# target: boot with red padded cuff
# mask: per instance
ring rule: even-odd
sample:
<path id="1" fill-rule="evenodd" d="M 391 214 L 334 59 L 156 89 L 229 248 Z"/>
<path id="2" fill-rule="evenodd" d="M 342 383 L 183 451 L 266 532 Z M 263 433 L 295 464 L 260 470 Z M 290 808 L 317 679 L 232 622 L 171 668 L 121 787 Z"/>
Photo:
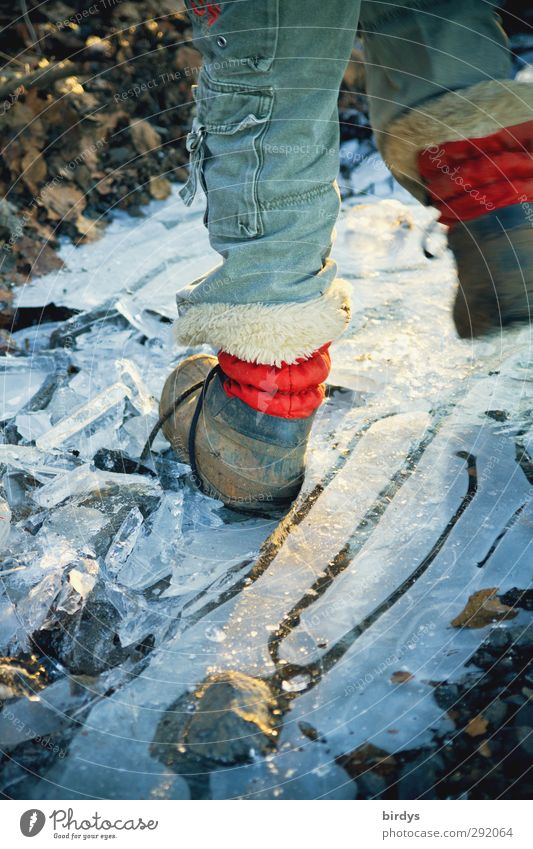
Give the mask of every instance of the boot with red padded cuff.
<path id="1" fill-rule="evenodd" d="M 411 110 L 389 125 L 386 138 L 381 144 L 386 160 L 394 175 L 418 198 L 435 206 L 440 211 L 440 221 L 448 226 L 448 244 L 456 260 L 459 283 L 453 311 L 456 328 L 461 337 L 475 337 L 495 328 L 515 323 L 531 322 L 533 315 L 533 85 L 509 80 L 482 83 L 434 98 Z"/>
<path id="2" fill-rule="evenodd" d="M 181 461 L 190 464 L 195 482 L 205 494 L 221 500 L 225 505 L 241 511 L 263 515 L 282 515 L 288 509 L 300 490 L 304 478 L 306 448 L 315 413 L 325 394 L 324 382 L 330 370 L 328 346 L 324 346 L 310 358 L 279 367 L 249 363 L 221 351 L 218 358 L 200 355 L 190 357 L 176 367 L 164 385 L 160 405 L 163 432 Z"/>

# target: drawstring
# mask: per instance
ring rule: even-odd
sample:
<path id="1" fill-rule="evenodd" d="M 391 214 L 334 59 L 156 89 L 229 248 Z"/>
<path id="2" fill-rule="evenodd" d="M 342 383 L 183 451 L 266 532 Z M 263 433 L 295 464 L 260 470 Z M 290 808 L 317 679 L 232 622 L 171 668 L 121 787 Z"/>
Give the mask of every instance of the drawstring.
<path id="1" fill-rule="evenodd" d="M 201 389 L 191 423 L 188 441 L 188 449 L 192 475 L 194 481 L 200 491 L 205 492 L 198 471 L 195 453 L 195 441 L 197 426 L 206 395 L 207 388 L 216 374 L 223 374 L 219 364 L 211 369 L 204 381 L 198 382 L 179 395 L 170 408 L 161 415 L 151 432 L 140 456 L 140 463 L 146 460 L 155 439 L 161 428 L 183 402 L 197 390 Z"/>
<path id="2" fill-rule="evenodd" d="M 198 472 L 196 460 L 195 442 L 197 426 L 204 402 L 208 386 L 217 374 L 223 374 L 219 364 L 217 364 L 208 374 L 203 384 L 191 422 L 189 433 L 188 444 L 189 461 L 191 466 L 192 478 L 199 490 L 205 494 L 205 490 Z"/>
<path id="3" fill-rule="evenodd" d="M 204 144 L 203 143 L 206 132 L 204 128 L 195 117 L 191 131 L 187 134 L 186 147 L 190 155 L 189 172 L 189 176 L 187 181 L 180 191 L 179 194 L 186 206 L 190 206 L 196 194 L 205 156 Z"/>

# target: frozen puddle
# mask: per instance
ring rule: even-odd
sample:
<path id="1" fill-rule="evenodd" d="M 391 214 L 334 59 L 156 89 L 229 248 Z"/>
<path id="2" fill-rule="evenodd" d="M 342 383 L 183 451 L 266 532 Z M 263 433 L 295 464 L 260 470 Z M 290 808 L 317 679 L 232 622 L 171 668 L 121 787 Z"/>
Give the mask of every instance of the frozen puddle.
<path id="1" fill-rule="evenodd" d="M 69 319 L 16 332 L 20 353 L 2 359 L 0 535 L 1 554 L 0 649 L 12 661 L 0 661 L 0 737 L 6 756 L 0 778 L 2 793 L 14 798 L 355 798 L 360 757 L 384 753 L 394 760 L 455 730 L 451 716 L 435 697 L 435 682 L 462 683 L 471 657 L 493 630 L 515 634 L 531 622 L 527 609 L 508 607 L 498 599 L 530 586 L 533 464 L 531 337 L 528 327 L 473 344 L 456 339 L 449 314 L 455 281 L 453 265 L 430 212 L 417 205 L 375 198 L 343 208 L 335 250 L 341 273 L 353 286 L 354 320 L 334 351 L 330 398 L 317 419 L 304 489 L 290 515 L 280 523 L 238 516 L 193 490 L 187 466 L 177 463 L 159 436 L 149 463 L 135 466 L 157 416 L 157 399 L 168 371 L 190 351 L 173 345 L 174 291 L 217 261 L 203 228 L 201 203 L 184 212 L 176 194 L 141 221 L 119 216 L 100 243 L 62 250 L 68 270 L 38 280 L 20 293 L 19 309 L 56 305 L 76 313 Z M 494 589 L 488 616 L 475 627 L 451 627 L 471 596 Z M 388 760 L 374 781 L 386 782 Z"/>

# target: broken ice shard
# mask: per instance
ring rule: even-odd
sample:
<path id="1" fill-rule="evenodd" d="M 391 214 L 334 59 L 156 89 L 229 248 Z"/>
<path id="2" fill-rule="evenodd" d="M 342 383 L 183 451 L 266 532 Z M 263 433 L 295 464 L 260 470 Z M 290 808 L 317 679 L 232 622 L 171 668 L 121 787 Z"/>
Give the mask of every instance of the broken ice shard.
<path id="1" fill-rule="evenodd" d="M 183 492 L 178 493 L 165 493 L 158 509 L 140 534 L 130 555 L 121 567 L 117 575 L 117 581 L 123 585 L 135 590 L 142 590 L 154 585 L 158 581 L 168 576 L 173 571 L 173 567 L 180 556 L 182 539 L 181 528 L 183 513 Z"/>
<path id="2" fill-rule="evenodd" d="M 74 470 L 56 478 L 33 494 L 33 500 L 42 507 L 53 507 L 71 497 L 97 493 L 105 497 L 106 492 L 115 494 L 117 490 L 126 489 L 136 489 L 140 493 L 158 495 L 161 491 L 159 484 L 152 478 L 147 478 L 141 475 L 130 475 L 107 472 L 94 469 L 87 463 Z"/>
<path id="3" fill-rule="evenodd" d="M 107 568 L 110 574 L 115 576 L 129 556 L 135 545 L 144 520 L 142 514 L 136 506 L 130 512 L 120 527 L 106 555 L 105 562 Z"/>
<path id="4" fill-rule="evenodd" d="M 52 477 L 62 474 L 80 464 L 73 456 L 56 452 L 45 453 L 32 446 L 9 444 L 0 444 L 0 466 L 9 466 L 16 470 L 28 473 L 38 481 L 45 483 Z"/>
<path id="5" fill-rule="evenodd" d="M 35 585 L 29 591 L 28 595 L 16 604 L 16 612 L 19 623 L 28 635 L 40 628 L 48 617 L 54 600 L 60 591 L 63 580 L 61 569 L 56 569 L 47 574 Z"/>
<path id="6" fill-rule="evenodd" d="M 82 558 L 68 573 L 68 581 L 64 583 L 61 592 L 55 602 L 54 607 L 56 611 L 61 611 L 71 615 L 81 608 L 87 598 L 94 588 L 98 577 L 99 569 L 97 562 L 90 558 Z M 45 622 L 44 627 L 48 627 Z"/>
<path id="7" fill-rule="evenodd" d="M 0 497 L 0 549 L 2 548 L 9 535 L 10 529 L 11 511 L 8 504 L 4 498 Z"/>
<path id="8" fill-rule="evenodd" d="M 115 364 L 122 382 L 129 388 L 130 392 L 129 397 L 133 405 L 138 409 L 141 414 L 146 414 L 153 412 L 157 409 L 157 404 L 154 398 L 148 390 L 135 363 L 128 359 L 117 360 Z"/>
<path id="9" fill-rule="evenodd" d="M 130 397 L 131 393 L 127 386 L 121 382 L 117 382 L 97 394 L 86 403 L 77 408 L 73 413 L 48 430 L 36 440 L 37 447 L 45 450 L 59 446 L 72 436 L 78 433 L 109 411 L 126 397 Z"/>
<path id="10" fill-rule="evenodd" d="M 51 428 L 50 413 L 45 410 L 39 410 L 39 411 L 19 413 L 15 420 L 15 425 L 20 436 L 25 440 L 30 442 L 35 440 Z"/>

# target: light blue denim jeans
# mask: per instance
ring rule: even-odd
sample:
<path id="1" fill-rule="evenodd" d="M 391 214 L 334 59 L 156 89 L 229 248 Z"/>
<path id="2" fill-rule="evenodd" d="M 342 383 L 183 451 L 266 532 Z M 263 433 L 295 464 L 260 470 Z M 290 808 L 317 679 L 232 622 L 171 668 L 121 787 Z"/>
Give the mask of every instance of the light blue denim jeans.
<path id="1" fill-rule="evenodd" d="M 511 75 L 506 39 L 490 4 L 484 0 L 425 2 L 360 2 L 356 0 L 235 0 L 218 4 L 186 0 L 196 42 L 204 61 L 195 92 L 196 117 L 187 141 L 191 157 L 190 178 L 181 195 L 188 204 L 200 185 L 207 195 L 206 223 L 211 244 L 223 260 L 216 269 L 177 294 L 180 316 L 194 305 L 220 305 L 222 310 L 232 306 L 306 304 L 328 294 L 338 271 L 330 256 L 334 226 L 340 208 L 337 185 L 339 133 L 337 103 L 339 87 L 351 53 L 359 19 L 364 41 L 368 91 L 373 128 L 379 133 L 405 111 L 444 92 Z M 210 338 L 211 310 L 205 317 L 205 342 L 221 344 L 217 334 Z M 202 341 L 196 320 L 195 332 L 183 335 L 184 341 Z"/>

